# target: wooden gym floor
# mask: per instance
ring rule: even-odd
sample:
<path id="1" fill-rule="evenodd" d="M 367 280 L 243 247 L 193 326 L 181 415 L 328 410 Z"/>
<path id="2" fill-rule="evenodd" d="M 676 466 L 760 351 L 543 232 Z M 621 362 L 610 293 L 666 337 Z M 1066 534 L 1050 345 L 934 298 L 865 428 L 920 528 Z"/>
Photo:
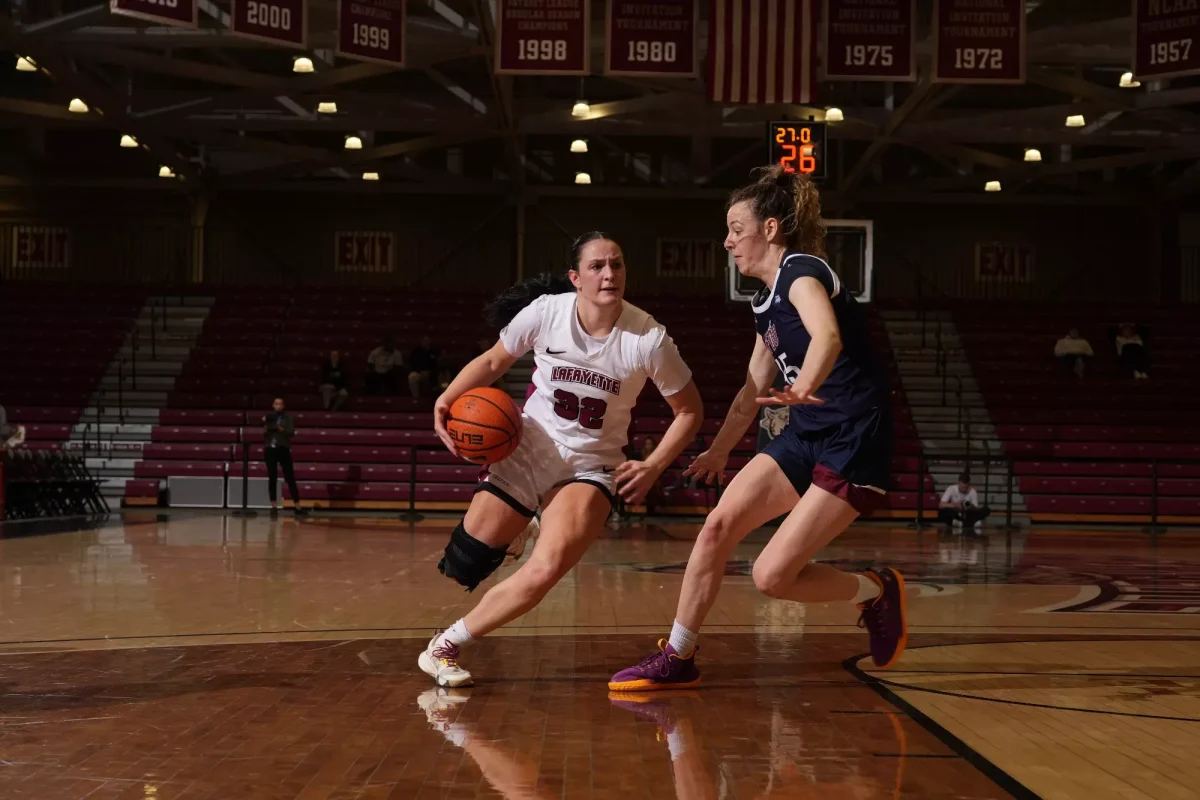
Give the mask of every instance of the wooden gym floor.
<path id="1" fill-rule="evenodd" d="M 900 567 L 910 581 L 911 648 L 895 670 L 877 674 L 864 656 L 867 644 L 849 604 L 805 607 L 763 598 L 748 578 L 751 561 L 770 531 L 759 532 L 733 556 L 723 593 L 699 642 L 703 687 L 665 697 L 609 696 L 608 675 L 649 652 L 668 631 L 695 523 L 611 530 L 539 608 L 464 653 L 479 685 L 468 691 L 437 690 L 414 662 L 432 631 L 458 618 L 475 600 L 434 568 L 454 520 L 427 520 L 413 526 L 384 518 L 319 516 L 300 521 L 136 511 L 100 524 L 50 532 L 19 523 L 0 530 L 0 798 L 182 798 L 791 798 L 1192 798 L 1200 773 L 1200 535 L 1174 531 L 1153 540 L 1142 532 L 1046 531 L 963 540 L 931 530 L 861 526 L 819 556 L 854 570 L 876 563 Z"/>

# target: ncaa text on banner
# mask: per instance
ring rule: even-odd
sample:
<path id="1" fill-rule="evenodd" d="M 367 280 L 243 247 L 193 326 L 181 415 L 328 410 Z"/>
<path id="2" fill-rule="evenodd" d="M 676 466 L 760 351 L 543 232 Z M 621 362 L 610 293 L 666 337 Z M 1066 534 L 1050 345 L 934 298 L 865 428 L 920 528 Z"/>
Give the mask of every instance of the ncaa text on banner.
<path id="1" fill-rule="evenodd" d="M 1023 83 L 1025 78 L 1026 27 L 1025 22 L 1025 0 L 935 0 L 933 24 L 934 52 L 934 83 Z"/>
<path id="2" fill-rule="evenodd" d="M 114 14 L 136 18 L 170 26 L 193 28 L 198 27 L 198 0 L 110 0 L 110 11 Z"/>
<path id="3" fill-rule="evenodd" d="M 612 75 L 657 77 L 695 77 L 697 73 L 696 33 L 698 26 L 699 0 L 608 0 L 607 7 L 606 49 L 605 73 Z"/>
<path id="4" fill-rule="evenodd" d="M 1136 78 L 1143 79 L 1176 77 L 1200 73 L 1200 0 L 1134 0 L 1134 62 L 1132 69 Z"/>
<path id="5" fill-rule="evenodd" d="M 826 0 L 824 35 L 824 56 L 825 78 L 833 80 L 884 80 L 911 81 L 915 79 L 914 23 L 916 0 Z"/>
<path id="6" fill-rule="evenodd" d="M 404 67 L 405 51 L 405 28 L 406 0 L 338 0 L 337 55 L 359 60 L 379 62 L 399 67 Z"/>
<path id="7" fill-rule="evenodd" d="M 496 0 L 495 69 L 496 74 L 537 74 L 582 75 L 590 72 L 590 0 Z"/>
<path id="8" fill-rule="evenodd" d="M 708 28 L 708 85 L 710 101 L 731 104 L 811 103 L 816 99 L 817 69 L 817 12 L 819 0 L 710 0 Z"/>
<path id="9" fill-rule="evenodd" d="M 302 48 L 307 47 L 307 27 L 306 0 L 232 0 L 231 15 L 231 29 L 237 36 Z"/>

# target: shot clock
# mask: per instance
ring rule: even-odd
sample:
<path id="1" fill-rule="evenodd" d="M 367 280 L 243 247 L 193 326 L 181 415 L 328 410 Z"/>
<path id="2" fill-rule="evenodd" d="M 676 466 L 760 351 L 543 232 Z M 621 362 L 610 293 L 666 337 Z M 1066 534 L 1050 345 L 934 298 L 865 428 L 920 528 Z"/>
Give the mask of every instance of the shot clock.
<path id="1" fill-rule="evenodd" d="M 769 163 L 782 165 L 788 172 L 802 172 L 817 181 L 826 178 L 826 124 L 822 122 L 781 121 L 768 123 L 768 141 Z"/>

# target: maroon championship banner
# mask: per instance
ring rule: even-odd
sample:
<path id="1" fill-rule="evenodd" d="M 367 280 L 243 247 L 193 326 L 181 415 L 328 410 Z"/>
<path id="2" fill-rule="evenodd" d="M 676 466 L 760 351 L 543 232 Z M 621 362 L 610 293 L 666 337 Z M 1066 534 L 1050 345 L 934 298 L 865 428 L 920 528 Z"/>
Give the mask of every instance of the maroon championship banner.
<path id="1" fill-rule="evenodd" d="M 114 14 L 136 18 L 170 26 L 194 28 L 198 27 L 198 0 L 110 0 L 110 11 Z"/>
<path id="2" fill-rule="evenodd" d="M 496 0 L 495 70 L 496 74 L 588 74 L 590 70 L 590 0 Z"/>
<path id="3" fill-rule="evenodd" d="M 404 67 L 405 49 L 405 26 L 406 0 L 338 0 L 338 30 L 336 54 L 342 56 L 359 60 L 380 62 L 399 67 Z"/>
<path id="4" fill-rule="evenodd" d="M 935 0 L 933 23 L 934 57 L 934 83 L 998 84 L 1025 82 L 1025 0 Z"/>
<path id="5" fill-rule="evenodd" d="M 698 25 L 699 0 L 607 0 L 606 58 L 605 74 L 648 77 L 660 76 L 675 77 L 694 77 L 697 73 L 696 33 Z"/>
<path id="6" fill-rule="evenodd" d="M 824 54 L 825 78 L 833 80 L 888 80 L 911 81 L 915 79 L 915 0 L 826 0 Z"/>
<path id="7" fill-rule="evenodd" d="M 1134 62 L 1132 70 L 1136 79 L 1158 79 L 1200 73 L 1200 2 L 1165 2 L 1161 0 L 1134 0 Z"/>
<path id="8" fill-rule="evenodd" d="M 231 30 L 235 34 L 243 37 L 302 48 L 307 46 L 306 0 L 232 0 L 231 19 Z"/>

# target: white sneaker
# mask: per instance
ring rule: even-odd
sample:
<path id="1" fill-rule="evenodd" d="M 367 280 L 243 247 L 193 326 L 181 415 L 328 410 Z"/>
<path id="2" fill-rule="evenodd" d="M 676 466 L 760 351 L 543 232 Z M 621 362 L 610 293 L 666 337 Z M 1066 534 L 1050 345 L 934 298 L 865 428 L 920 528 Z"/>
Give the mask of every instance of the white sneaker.
<path id="1" fill-rule="evenodd" d="M 459 650 L 458 646 L 445 642 L 440 642 L 440 632 L 429 643 L 424 651 L 419 655 L 418 664 L 421 670 L 435 679 L 436 683 L 440 686 L 454 688 L 474 685 L 470 673 L 458 665 Z"/>
<path id="2" fill-rule="evenodd" d="M 418 705 L 426 714 L 428 722 L 433 729 L 440 732 L 457 745 L 461 746 L 468 732 L 467 725 L 454 721 L 458 718 L 459 707 L 469 699 L 469 692 L 459 689 L 446 689 L 441 687 L 428 689 L 418 696 Z"/>
<path id="3" fill-rule="evenodd" d="M 506 552 L 504 563 L 506 565 L 519 560 L 525 551 L 529 541 L 537 537 L 540 533 L 540 523 L 536 515 L 509 546 Z"/>

